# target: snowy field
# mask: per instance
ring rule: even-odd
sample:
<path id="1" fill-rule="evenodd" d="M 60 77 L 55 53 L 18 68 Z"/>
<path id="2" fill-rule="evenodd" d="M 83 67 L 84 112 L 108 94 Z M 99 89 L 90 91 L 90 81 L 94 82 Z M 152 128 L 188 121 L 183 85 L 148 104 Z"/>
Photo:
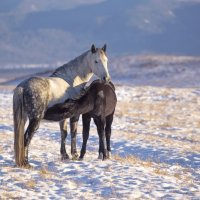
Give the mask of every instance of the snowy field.
<path id="1" fill-rule="evenodd" d="M 200 86 L 199 78 L 200 72 L 200 59 L 169 57 L 128 57 L 112 63 L 112 74 L 116 80 L 120 80 L 121 76 L 129 75 L 126 79 L 125 84 L 117 84 L 116 89 L 118 100 L 113 125 L 111 141 L 112 153 L 112 159 L 104 161 L 98 160 L 98 139 L 96 129 L 93 123 L 84 161 L 60 161 L 60 136 L 58 123 L 42 122 L 40 128 L 34 136 L 30 146 L 29 159 L 33 169 L 22 169 L 14 167 L 13 137 L 12 100 L 12 92 L 13 86 L 9 84 L 0 86 L 0 199 L 132 199 L 190 199 L 195 200 L 200 199 Z M 81 134 L 82 126 L 80 120 L 78 132 L 78 150 L 80 150 L 82 138 Z M 70 155 L 70 133 L 67 139 L 67 150 Z M 16 84 L 19 80 L 9 81 Z"/>
<path id="2" fill-rule="evenodd" d="M 92 130 L 88 145 L 88 150 L 84 161 L 61 161 L 59 153 L 60 143 L 60 137 L 58 123 L 53 123 L 43 122 L 40 128 L 33 138 L 30 149 L 30 162 L 34 169 L 22 169 L 14 167 L 13 154 L 12 94 L 10 90 L 1 90 L 0 95 L 0 139 L 0 193 L 1 199 L 48 199 L 149 199 L 199 199 L 200 193 L 200 90 L 196 88 L 183 89 L 171 88 L 117 86 L 118 103 L 113 124 L 112 145 L 112 160 L 103 161 L 97 160 L 98 152 L 98 139 L 94 124 Z M 81 122 L 79 126 L 78 143 L 78 147 L 80 150 L 81 140 Z M 68 137 L 67 151 L 70 152 L 70 148 L 69 143 L 70 137 Z"/>

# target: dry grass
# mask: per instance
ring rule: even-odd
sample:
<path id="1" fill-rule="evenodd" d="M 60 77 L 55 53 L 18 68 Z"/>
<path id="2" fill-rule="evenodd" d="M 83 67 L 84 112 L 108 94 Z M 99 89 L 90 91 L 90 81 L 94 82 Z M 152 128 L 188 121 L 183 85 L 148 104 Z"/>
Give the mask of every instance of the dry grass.
<path id="1" fill-rule="evenodd" d="M 2 154 L 4 150 L 2 146 L 0 146 L 0 154 Z"/>
<path id="2" fill-rule="evenodd" d="M 118 155 L 114 154 L 116 155 L 112 155 L 112 158 L 122 164 L 137 165 L 139 165 L 146 168 L 150 168 L 150 169 L 154 175 L 161 176 L 173 177 L 177 179 L 177 181 L 179 181 L 184 185 L 189 185 L 193 184 L 193 180 L 192 179 L 187 173 L 188 173 L 188 169 L 184 169 L 176 170 L 173 172 L 166 170 L 168 169 L 166 164 L 160 162 L 154 163 L 151 161 L 144 161 L 132 155 L 124 156 L 125 157 Z"/>
<path id="3" fill-rule="evenodd" d="M 133 105 L 132 104 L 134 103 L 128 102 L 122 101 L 124 102 L 117 102 L 117 105 L 115 115 L 119 117 L 122 116 L 128 115 L 132 113 L 132 111 L 131 113 Z"/>
<path id="4" fill-rule="evenodd" d="M 200 120 L 196 122 L 196 127 L 199 128 L 200 128 Z M 199 135 L 199 137 L 200 137 L 200 136 Z"/>
<path id="5" fill-rule="evenodd" d="M 42 177 L 45 178 L 51 178 L 53 174 L 51 173 L 53 172 L 49 171 L 46 167 L 43 167 L 39 172 Z"/>
<path id="6" fill-rule="evenodd" d="M 190 152 L 194 152 L 195 151 L 200 152 L 200 146 L 196 144 L 196 141 L 200 141 L 195 138 L 194 137 L 194 141 L 192 138 L 188 138 L 184 141 L 185 140 L 179 140 L 169 136 L 170 137 L 166 137 L 168 135 L 165 135 L 165 138 L 163 135 L 158 135 L 142 133 L 137 134 L 137 128 L 135 128 L 134 132 L 128 131 L 123 131 L 115 130 L 114 134 L 123 135 L 124 139 L 125 137 L 127 141 L 128 140 L 135 141 L 133 140 L 141 141 L 141 140 L 145 143 L 150 143 L 150 142 L 157 145 L 161 145 L 163 147 L 172 148 L 170 147 L 179 148 L 182 153 Z"/>
<path id="7" fill-rule="evenodd" d="M 112 158 L 117 161 L 123 164 L 132 164 L 133 165 L 139 163 L 139 159 L 131 155 L 130 155 L 123 157 L 119 155 L 115 154 L 116 155 L 112 155 Z"/>
<path id="8" fill-rule="evenodd" d="M 188 171 L 188 169 L 180 169 L 176 171 L 172 172 L 171 171 L 167 171 L 167 168 L 164 169 L 156 167 L 153 171 L 156 175 L 163 176 L 173 177 L 177 180 L 175 181 L 181 182 L 182 185 L 187 186 L 194 184 L 191 175 L 187 173 Z"/>
<path id="9" fill-rule="evenodd" d="M 140 136 L 137 136 L 139 135 L 133 132 L 125 131 L 121 131 L 115 130 L 114 134 L 117 134 L 122 135 L 123 133 L 123 136 L 132 141 L 133 141 Z"/>
<path id="10" fill-rule="evenodd" d="M 34 180 L 30 180 L 24 183 L 24 184 L 26 188 L 30 189 L 34 189 L 36 186 L 36 181 Z"/>
<path id="11" fill-rule="evenodd" d="M 132 155 L 128 155 L 124 156 L 125 157 L 115 154 L 111 156 L 113 157 L 112 158 L 117 161 L 123 164 L 127 164 L 134 165 L 138 164 L 144 167 L 152 167 L 152 162 L 150 161 L 143 161 L 140 159 Z"/>
<path id="12" fill-rule="evenodd" d="M 2 141 L 8 141 L 8 135 L 3 133 L 0 133 L 1 142 Z M 2 148 L 1 145 L 0 147 Z M 9 134 L 9 136 L 10 136 L 10 135 Z"/>
<path id="13" fill-rule="evenodd" d="M 180 180 L 182 179 L 180 178 L 182 178 L 180 173 L 174 173 L 174 177 Z"/>
<path id="14" fill-rule="evenodd" d="M 153 171 L 153 172 L 158 175 L 163 176 L 169 176 L 169 173 L 165 170 L 157 168 Z"/>
<path id="15" fill-rule="evenodd" d="M 0 199 L 3 200 L 11 200 L 9 199 L 20 200 L 21 199 L 18 194 L 15 193 L 17 192 L 11 192 L 13 191 L 9 192 L 10 191 L 5 191 L 0 194 Z"/>
<path id="16" fill-rule="evenodd" d="M 159 129 L 174 127 L 183 127 L 190 126 L 200 128 L 200 110 L 196 109 L 199 104 L 195 98 L 191 99 L 191 101 L 171 100 L 167 98 L 155 101 L 149 101 L 149 98 L 145 98 L 145 94 L 143 99 L 137 98 L 131 101 L 124 100 L 118 102 L 116 110 L 116 116 L 121 117 L 128 117 L 130 121 L 131 118 L 136 120 L 140 123 L 141 122 L 148 122 L 149 125 L 156 125 Z M 168 96 L 174 92 L 170 88 L 162 91 L 157 95 Z M 136 93 L 139 91 L 135 91 Z M 181 99 L 186 97 L 180 98 Z M 187 122 L 186 120 L 187 117 Z"/>
<path id="17" fill-rule="evenodd" d="M 118 102 L 116 110 L 116 116 L 120 118 L 124 117 L 125 121 L 127 130 L 119 134 L 123 135 L 126 138 L 132 140 L 139 139 L 137 140 L 142 140 L 167 147 L 172 147 L 180 149 L 181 152 L 193 152 L 195 151 L 200 152 L 200 147 L 195 143 L 200 141 L 200 137 L 198 133 L 200 126 L 200 110 L 198 109 L 200 102 L 197 98 L 193 96 L 188 100 L 189 96 L 191 95 L 191 91 L 186 89 L 178 89 L 180 90 L 170 89 L 166 88 L 157 90 L 156 88 L 135 88 L 134 91 L 135 98 L 131 101 L 127 100 L 122 100 Z M 161 96 L 164 97 L 152 102 L 152 100 L 148 94 L 150 89 L 154 94 L 155 92 L 155 97 Z M 162 135 L 157 135 L 153 134 L 156 131 L 161 131 Z M 144 127 L 147 132 L 153 132 L 150 135 L 142 133 L 145 132 Z M 175 137 L 171 137 L 172 134 Z M 171 98 L 174 96 L 176 98 Z"/>

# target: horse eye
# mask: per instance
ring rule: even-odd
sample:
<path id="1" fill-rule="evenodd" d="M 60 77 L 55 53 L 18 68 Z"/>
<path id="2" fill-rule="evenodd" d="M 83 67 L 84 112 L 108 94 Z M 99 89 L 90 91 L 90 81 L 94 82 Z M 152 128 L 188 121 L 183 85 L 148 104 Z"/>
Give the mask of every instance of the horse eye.
<path id="1" fill-rule="evenodd" d="M 96 65 L 98 62 L 96 59 L 95 61 Z"/>

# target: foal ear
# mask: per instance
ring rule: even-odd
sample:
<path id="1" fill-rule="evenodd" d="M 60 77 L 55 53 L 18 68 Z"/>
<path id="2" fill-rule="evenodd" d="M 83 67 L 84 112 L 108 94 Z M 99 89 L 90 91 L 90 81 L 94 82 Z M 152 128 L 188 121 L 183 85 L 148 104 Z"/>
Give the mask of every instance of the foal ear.
<path id="1" fill-rule="evenodd" d="M 103 51 L 106 52 L 107 45 L 105 43 L 104 46 L 102 48 Z"/>
<path id="2" fill-rule="evenodd" d="M 96 53 L 96 49 L 94 44 L 92 44 L 91 48 L 91 52 L 94 53 Z"/>

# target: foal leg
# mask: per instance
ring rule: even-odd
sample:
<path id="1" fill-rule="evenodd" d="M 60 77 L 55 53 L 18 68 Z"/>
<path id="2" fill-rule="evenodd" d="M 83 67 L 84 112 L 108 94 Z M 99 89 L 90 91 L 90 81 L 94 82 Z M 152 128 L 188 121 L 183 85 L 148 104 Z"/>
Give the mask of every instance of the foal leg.
<path id="1" fill-rule="evenodd" d="M 79 117 L 79 116 L 75 117 L 70 118 L 70 122 L 71 138 L 71 152 L 72 158 L 73 160 L 77 160 L 78 159 L 78 155 L 76 147 L 76 142 L 77 128 Z"/>
<path id="2" fill-rule="evenodd" d="M 26 131 L 24 136 L 25 154 L 25 161 L 24 166 L 26 167 L 30 167 L 28 160 L 28 148 L 30 144 L 32 138 L 34 134 L 37 130 L 39 127 L 39 126 L 41 119 L 29 119 L 29 124 Z"/>
<path id="3" fill-rule="evenodd" d="M 83 160 L 84 156 L 86 152 L 86 148 L 87 142 L 89 136 L 90 124 L 91 118 L 89 114 L 83 114 L 82 117 L 83 129 L 82 133 L 83 141 L 80 155 L 79 160 Z"/>
<path id="4" fill-rule="evenodd" d="M 97 127 L 97 129 L 99 137 L 99 159 L 102 159 L 101 153 L 102 155 L 103 153 L 103 160 L 107 159 L 106 141 L 105 138 L 105 119 L 101 117 L 97 117 L 99 118 L 95 118 L 94 121 Z"/>
<path id="5" fill-rule="evenodd" d="M 111 150 L 110 143 L 111 131 L 111 127 L 113 120 L 113 114 L 115 113 L 112 113 L 112 114 L 106 117 L 106 123 L 105 132 L 106 138 L 107 148 L 107 152 L 108 158 L 111 158 Z"/>
<path id="6" fill-rule="evenodd" d="M 100 121 L 94 118 L 95 125 L 96 125 L 99 138 L 99 152 L 98 159 L 103 159 L 102 146 L 102 145 L 99 132 L 100 132 L 99 125 L 100 122 L 98 122 Z"/>
<path id="7" fill-rule="evenodd" d="M 64 160 L 69 159 L 69 155 L 67 154 L 65 146 L 66 142 L 67 134 L 68 134 L 67 131 L 67 120 L 66 119 L 59 122 L 61 134 L 61 145 L 60 150 L 61 156 L 61 160 Z"/>

